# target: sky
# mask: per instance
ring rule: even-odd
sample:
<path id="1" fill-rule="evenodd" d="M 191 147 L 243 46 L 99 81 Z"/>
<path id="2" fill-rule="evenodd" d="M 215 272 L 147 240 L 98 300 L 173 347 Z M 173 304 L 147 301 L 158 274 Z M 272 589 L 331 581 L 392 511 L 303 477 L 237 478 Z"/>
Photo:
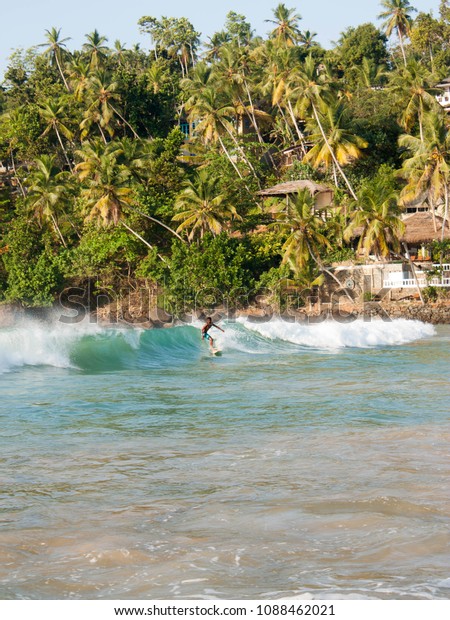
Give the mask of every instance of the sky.
<path id="1" fill-rule="evenodd" d="M 61 28 L 61 37 L 72 37 L 67 44 L 70 49 L 79 49 L 84 41 L 84 35 L 96 29 L 105 36 L 112 47 L 116 39 L 129 46 L 139 42 L 142 49 L 149 49 L 151 45 L 149 35 L 140 35 L 137 20 L 144 15 L 159 18 L 163 15 L 169 17 L 187 17 L 198 31 L 202 32 L 202 41 L 222 28 L 228 11 L 234 11 L 245 16 L 258 35 L 265 35 L 271 27 L 263 20 L 272 18 L 272 10 L 280 0 L 168 0 L 156 2 L 149 0 L 61 0 L 10 0 L 4 2 L 0 14 L 0 80 L 7 66 L 8 58 L 13 50 L 20 48 L 26 49 L 45 42 L 45 29 Z M 382 11 L 380 0 L 318 0 L 314 2 L 283 0 L 287 8 L 293 8 L 302 16 L 301 29 L 318 33 L 316 39 L 326 48 L 332 47 L 332 42 L 338 40 L 341 33 L 348 27 L 370 22 L 380 25 L 377 15 Z M 438 16 L 439 0 L 410 0 L 411 5 L 423 12 L 433 11 L 434 17 Z"/>

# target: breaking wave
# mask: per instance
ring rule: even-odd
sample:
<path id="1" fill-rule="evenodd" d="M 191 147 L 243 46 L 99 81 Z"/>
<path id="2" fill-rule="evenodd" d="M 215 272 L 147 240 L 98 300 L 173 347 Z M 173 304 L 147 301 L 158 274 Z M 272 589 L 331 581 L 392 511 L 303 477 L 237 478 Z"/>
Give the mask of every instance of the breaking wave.
<path id="1" fill-rule="evenodd" d="M 116 370 L 167 366 L 196 360 L 207 353 L 207 348 L 199 336 L 200 323 L 172 328 L 147 330 L 131 328 L 103 327 L 88 322 L 76 325 L 30 320 L 23 320 L 12 327 L 0 329 L 0 373 L 27 366 L 49 366 L 103 372 Z M 387 322 L 381 321 L 365 322 L 361 320 L 345 323 L 326 321 L 316 324 L 290 323 L 277 318 L 266 322 L 253 322 L 242 318 L 235 322 L 224 322 L 225 333 L 215 332 L 216 343 L 227 354 L 278 354 L 309 349 L 338 351 L 348 347 L 362 348 L 400 346 L 435 335 L 434 326 L 415 321 L 400 319 Z"/>

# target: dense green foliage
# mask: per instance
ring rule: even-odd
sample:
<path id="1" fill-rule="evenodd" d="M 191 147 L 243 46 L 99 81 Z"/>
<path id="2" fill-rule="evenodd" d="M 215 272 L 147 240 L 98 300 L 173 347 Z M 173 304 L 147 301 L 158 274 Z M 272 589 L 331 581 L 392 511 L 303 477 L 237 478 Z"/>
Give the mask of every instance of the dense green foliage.
<path id="1" fill-rule="evenodd" d="M 384 0 L 380 4 L 381 29 L 369 23 L 347 29 L 331 50 L 323 49 L 296 10 L 279 3 L 268 18 L 268 37 L 257 37 L 244 16 L 230 11 L 223 29 L 204 41 L 187 18 L 144 16 L 138 21 L 142 32 L 148 33 L 154 48 L 149 52 L 113 43 L 95 29 L 80 50 L 68 51 L 68 41 L 56 27 L 47 30 L 41 47 L 12 53 L 0 93 L 0 299 L 31 305 L 50 305 L 64 288 L 93 278 L 97 286 L 122 287 L 142 277 L 156 283 L 174 313 L 221 304 L 235 307 L 249 303 L 262 291 L 289 279 L 290 285 L 316 287 L 332 262 L 356 258 L 353 232 L 361 229 L 359 248 L 383 256 L 399 249 L 401 210 L 420 199 L 448 218 L 450 158 L 447 116 L 435 99 L 437 83 L 450 74 L 450 10 L 443 0 L 439 18 L 416 12 L 407 0 Z M 257 192 L 280 181 L 307 179 L 328 185 L 334 192 L 334 208 L 320 211 L 307 191 L 286 201 L 261 199 Z M 448 258 L 448 243 L 434 246 L 433 257 Z"/>

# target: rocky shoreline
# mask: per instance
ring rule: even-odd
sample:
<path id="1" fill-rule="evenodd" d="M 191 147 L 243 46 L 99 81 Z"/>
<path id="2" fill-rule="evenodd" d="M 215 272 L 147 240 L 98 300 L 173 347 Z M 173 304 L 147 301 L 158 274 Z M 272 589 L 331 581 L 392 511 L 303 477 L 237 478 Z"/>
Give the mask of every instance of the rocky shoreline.
<path id="1" fill-rule="evenodd" d="M 375 316 L 384 314 L 388 316 L 392 319 L 402 318 L 412 320 L 418 320 L 427 323 L 436 324 L 450 324 L 450 302 L 442 302 L 428 303 L 424 305 L 419 302 L 393 302 L 375 305 L 371 309 L 372 303 L 367 303 L 364 312 Z"/>
<path id="2" fill-rule="evenodd" d="M 0 304 L 0 327 L 8 327 L 23 319 L 51 320 L 67 324 L 79 323 L 89 317 L 89 322 L 104 325 L 125 325 L 139 327 L 146 329 L 171 327 L 178 324 L 190 323 L 197 319 L 200 320 L 210 313 L 216 320 L 223 319 L 232 320 L 242 316 L 256 322 L 265 322 L 273 318 L 294 322 L 314 324 L 329 320 L 341 322 L 351 322 L 358 319 L 366 321 L 381 320 L 387 321 L 397 319 L 416 320 L 436 325 L 441 324 L 450 324 L 450 301 L 421 304 L 415 301 L 377 302 L 367 302 L 359 304 L 342 304 L 338 307 L 323 304 L 319 307 L 302 308 L 294 310 L 281 312 L 269 306 L 260 307 L 256 306 L 233 310 L 222 307 L 189 313 L 176 318 L 159 308 L 144 307 L 140 304 L 133 304 L 127 299 L 126 303 L 116 302 L 93 310 L 84 306 L 82 312 L 78 312 L 56 303 L 52 308 L 27 308 L 14 304 Z"/>
<path id="3" fill-rule="evenodd" d="M 313 324 L 327 320 L 335 320 L 339 322 L 349 322 L 360 319 L 367 322 L 373 320 L 383 320 L 387 321 L 397 319 L 415 320 L 436 325 L 441 324 L 450 324 L 450 302 L 429 303 L 425 305 L 415 302 L 392 302 L 388 303 L 372 302 L 350 306 L 342 306 L 338 309 L 334 308 L 322 307 L 320 311 L 314 310 L 310 311 L 301 310 L 291 314 L 279 314 L 263 313 L 249 309 L 239 314 L 249 317 L 254 320 L 266 320 L 272 316 L 278 316 L 287 320 Z"/>

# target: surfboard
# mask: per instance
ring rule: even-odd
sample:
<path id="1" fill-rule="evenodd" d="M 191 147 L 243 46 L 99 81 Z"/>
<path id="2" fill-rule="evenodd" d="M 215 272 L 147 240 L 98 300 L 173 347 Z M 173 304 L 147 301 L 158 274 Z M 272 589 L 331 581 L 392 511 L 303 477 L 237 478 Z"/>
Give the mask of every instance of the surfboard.
<path id="1" fill-rule="evenodd" d="M 222 355 L 222 351 L 218 349 L 211 349 L 211 354 L 214 356 L 220 356 Z"/>

